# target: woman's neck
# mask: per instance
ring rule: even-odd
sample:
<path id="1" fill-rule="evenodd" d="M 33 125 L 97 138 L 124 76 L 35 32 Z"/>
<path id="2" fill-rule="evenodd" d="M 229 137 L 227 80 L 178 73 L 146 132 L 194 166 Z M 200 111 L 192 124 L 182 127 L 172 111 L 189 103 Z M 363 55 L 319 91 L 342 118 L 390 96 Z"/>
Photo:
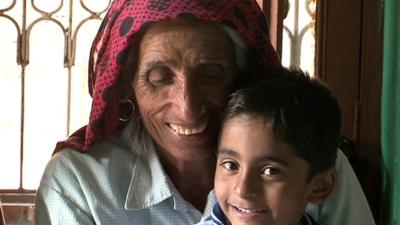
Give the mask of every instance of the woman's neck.
<path id="1" fill-rule="evenodd" d="M 208 193 L 213 189 L 216 159 L 216 155 L 212 154 L 208 157 L 200 160 L 185 160 L 179 159 L 168 154 L 162 154 L 161 152 L 160 156 L 161 162 L 166 172 L 172 181 L 176 188 L 186 201 L 190 202 L 197 209 L 202 212 L 206 206 Z"/>

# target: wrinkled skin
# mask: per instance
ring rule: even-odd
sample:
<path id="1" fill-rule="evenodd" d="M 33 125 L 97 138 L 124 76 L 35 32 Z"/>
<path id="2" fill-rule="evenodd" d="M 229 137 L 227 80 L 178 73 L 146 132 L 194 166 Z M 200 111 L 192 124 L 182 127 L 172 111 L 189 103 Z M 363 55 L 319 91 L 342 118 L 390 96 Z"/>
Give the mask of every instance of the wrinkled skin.
<path id="1" fill-rule="evenodd" d="M 226 105 L 229 95 L 233 90 L 236 77 L 236 65 L 233 45 L 227 34 L 223 32 L 217 24 L 213 23 L 173 20 L 165 22 L 159 22 L 150 27 L 144 35 L 140 45 L 138 57 L 137 69 L 133 80 L 132 87 L 141 118 L 147 130 L 154 139 L 160 159 L 166 172 L 183 198 L 201 211 L 205 208 L 208 192 L 213 188 L 216 158 L 215 153 L 218 134 L 221 122 L 221 115 Z"/>
<path id="2" fill-rule="evenodd" d="M 177 160 L 194 161 L 203 159 L 214 154 L 219 127 L 221 114 L 226 104 L 228 96 L 232 92 L 236 75 L 236 68 L 233 45 L 228 36 L 214 23 L 198 22 L 194 24 L 180 21 L 172 21 L 156 24 L 146 32 L 141 42 L 137 68 L 132 85 L 143 123 L 157 144 L 162 155 L 169 155 Z"/>

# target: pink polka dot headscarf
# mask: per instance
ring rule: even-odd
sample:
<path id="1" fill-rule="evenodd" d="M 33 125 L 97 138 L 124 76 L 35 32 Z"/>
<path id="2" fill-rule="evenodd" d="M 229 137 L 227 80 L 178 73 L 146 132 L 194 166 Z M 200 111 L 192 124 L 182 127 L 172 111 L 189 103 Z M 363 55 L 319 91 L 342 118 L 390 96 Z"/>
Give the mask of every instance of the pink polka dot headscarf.
<path id="1" fill-rule="evenodd" d="M 65 147 L 69 147 L 82 152 L 88 151 L 94 143 L 103 141 L 110 137 L 123 125 L 119 118 L 118 84 L 118 80 L 122 73 L 123 65 L 131 48 L 131 44 L 141 28 L 147 24 L 165 19 L 189 16 L 226 25 L 236 30 L 243 38 L 247 45 L 252 64 L 264 66 L 271 66 L 281 65 L 268 37 L 267 22 L 261 9 L 255 0 L 114 0 L 111 5 L 100 27 L 91 49 L 89 65 L 89 91 L 93 98 L 89 124 L 72 134 L 68 139 L 57 144 L 56 151 Z"/>

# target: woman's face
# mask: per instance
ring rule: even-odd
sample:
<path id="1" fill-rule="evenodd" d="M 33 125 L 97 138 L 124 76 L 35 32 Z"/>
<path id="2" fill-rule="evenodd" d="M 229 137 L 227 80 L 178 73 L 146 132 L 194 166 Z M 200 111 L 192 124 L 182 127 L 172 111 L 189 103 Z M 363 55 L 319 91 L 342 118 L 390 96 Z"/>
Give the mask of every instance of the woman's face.
<path id="1" fill-rule="evenodd" d="M 221 114 L 224 109 L 229 95 L 233 90 L 236 73 L 236 69 L 233 45 L 227 35 L 220 30 L 216 24 L 201 22 L 190 25 L 181 21 L 171 21 L 156 24 L 147 31 L 141 42 L 139 54 L 137 71 L 134 75 L 133 88 L 138 107 L 144 124 L 149 132 L 156 142 L 160 151 L 176 158 L 187 160 L 196 160 L 204 158 L 212 154 L 215 149 Z"/>

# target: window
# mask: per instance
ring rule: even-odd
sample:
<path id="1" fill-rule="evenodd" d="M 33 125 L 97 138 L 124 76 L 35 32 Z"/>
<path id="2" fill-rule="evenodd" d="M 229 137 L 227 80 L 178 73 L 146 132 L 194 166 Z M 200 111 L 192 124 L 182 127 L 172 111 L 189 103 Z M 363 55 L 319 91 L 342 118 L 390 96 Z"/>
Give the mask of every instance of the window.
<path id="1" fill-rule="evenodd" d="M 90 99 L 87 89 L 87 70 L 88 54 L 92 41 L 105 12 L 111 0 L 29 0 L 1 0 L 0 5 L 0 66 L 0 136 L 2 140 L 2 148 L 0 148 L 0 199 L 4 210 L 10 210 L 4 213 L 7 222 L 7 216 L 12 217 L 19 213 L 26 215 L 27 219 L 31 218 L 29 209 L 12 209 L 17 205 L 32 206 L 35 192 L 46 164 L 50 158 L 56 142 L 65 138 L 73 131 L 86 124 L 90 106 Z"/>
<path id="2" fill-rule="evenodd" d="M 88 55 L 92 40 L 100 23 L 100 16 L 107 8 L 110 0 L 60 1 L 37 0 L 25 1 L 8 0 L 0 3 L 0 33 L 2 33 L 0 63 L 0 100 L 4 108 L 0 113 L 0 134 L 4 141 L 3 146 L 0 150 L 0 160 L 0 189 L 17 190 L 32 190 L 36 189 L 45 164 L 50 157 L 56 141 L 66 138 L 70 133 L 86 123 L 88 117 L 90 98 L 87 93 L 87 83 L 86 79 Z"/>
<path id="3" fill-rule="evenodd" d="M 283 21 L 282 58 L 282 64 L 287 67 L 290 66 L 300 68 L 307 71 L 310 75 L 314 75 L 315 61 L 315 22 L 316 0 L 292 0 L 287 2 L 286 8 L 287 14 Z"/>
<path id="4" fill-rule="evenodd" d="M 257 0 L 268 16 L 269 14 L 270 32 L 271 42 L 280 56 L 281 56 L 282 64 L 287 67 L 293 67 L 300 68 L 307 71 L 312 76 L 314 76 L 315 64 L 315 38 L 316 10 L 317 0 Z"/>

